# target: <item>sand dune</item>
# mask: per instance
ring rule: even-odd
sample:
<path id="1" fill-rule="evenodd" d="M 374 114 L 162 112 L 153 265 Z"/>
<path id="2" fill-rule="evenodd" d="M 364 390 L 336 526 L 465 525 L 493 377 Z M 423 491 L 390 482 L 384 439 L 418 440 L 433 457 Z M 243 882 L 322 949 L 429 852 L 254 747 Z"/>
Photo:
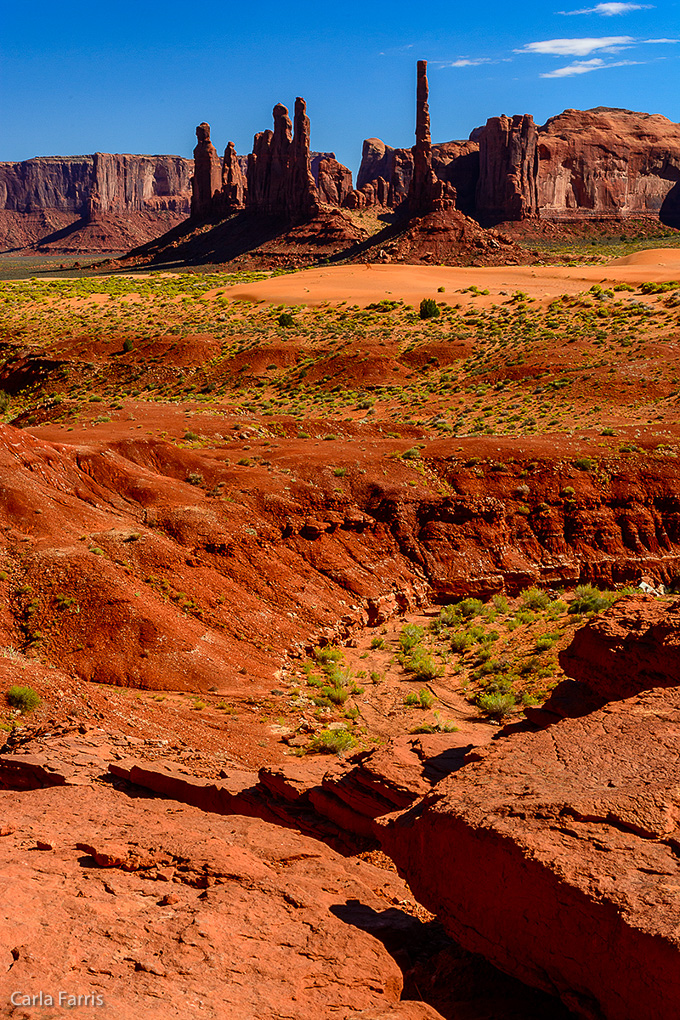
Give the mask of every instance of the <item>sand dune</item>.
<path id="1" fill-rule="evenodd" d="M 237 285 L 227 289 L 225 296 L 239 300 L 287 305 L 334 303 L 345 302 L 362 306 L 386 299 L 400 299 L 409 304 L 417 304 L 424 296 L 452 302 L 466 297 L 457 292 L 473 286 L 490 291 L 486 304 L 521 290 L 533 298 L 549 300 L 564 293 L 573 294 L 586 290 L 596 283 L 607 284 L 619 282 L 636 285 L 647 281 L 666 282 L 680 277 L 680 249 L 662 248 L 641 251 L 604 265 L 571 267 L 539 266 L 473 267 L 427 266 L 368 264 L 315 268 L 246 285 Z M 484 303 L 483 299 L 475 298 L 477 304 Z"/>

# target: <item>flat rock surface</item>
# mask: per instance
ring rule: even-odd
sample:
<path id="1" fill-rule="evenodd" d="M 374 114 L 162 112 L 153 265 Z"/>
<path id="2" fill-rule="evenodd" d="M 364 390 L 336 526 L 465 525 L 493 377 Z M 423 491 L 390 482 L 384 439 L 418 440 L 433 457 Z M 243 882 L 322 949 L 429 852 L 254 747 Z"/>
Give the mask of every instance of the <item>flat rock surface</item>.
<path id="1" fill-rule="evenodd" d="M 450 933 L 467 948 L 481 952 L 503 969 L 539 987 L 558 991 L 570 1008 L 587 1017 L 616 1020 L 674 1020 L 680 1012 L 680 799 L 677 782 L 680 753 L 680 690 L 656 689 L 606 706 L 582 718 L 565 719 L 539 732 L 514 734 L 486 748 L 481 759 L 444 780 L 424 800 L 383 823 L 383 844 L 423 904 L 440 915 Z"/>
<path id="2" fill-rule="evenodd" d="M 135 800 L 100 786 L 0 793 L 0 886 L 2 890 L 0 1014 L 30 1020 L 63 1017 L 64 1009 L 10 1004 L 10 996 L 73 994 L 102 996 L 110 1016 L 155 1018 L 316 1019 L 324 1016 L 432 1020 L 440 1015 L 426 1005 L 399 1002 L 402 985 L 401 971 L 380 941 L 345 920 L 349 903 L 378 919 L 386 912 L 400 913 L 396 906 L 407 894 L 399 878 L 362 861 L 349 862 L 320 843 L 254 819 L 216 817 L 170 801 Z M 105 1011 L 87 1004 L 76 1013 L 91 1020 Z"/>

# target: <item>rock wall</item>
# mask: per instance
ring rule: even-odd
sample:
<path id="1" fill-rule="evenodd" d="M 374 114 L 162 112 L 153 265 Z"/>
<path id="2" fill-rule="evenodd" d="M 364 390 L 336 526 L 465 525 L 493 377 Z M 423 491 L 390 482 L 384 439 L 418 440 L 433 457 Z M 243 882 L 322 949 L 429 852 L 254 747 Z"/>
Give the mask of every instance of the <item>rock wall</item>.
<path id="1" fill-rule="evenodd" d="M 522 220 L 538 216 L 537 172 L 538 168 L 537 149 L 538 132 L 531 115 L 510 118 L 503 116 L 489 119 L 479 138 L 479 177 L 476 192 L 476 216 L 484 225 L 491 225 L 508 220 Z"/>
<path id="2" fill-rule="evenodd" d="M 108 240 L 117 242 L 109 250 L 120 250 L 121 218 L 127 221 L 125 233 L 145 241 L 159 235 L 185 218 L 189 211 L 192 161 L 178 156 L 158 156 L 96 153 L 92 155 L 69 157 L 42 157 L 15 163 L 0 163 L 0 250 L 21 249 L 28 246 L 50 245 L 50 235 L 61 234 L 55 243 L 63 241 L 76 224 L 81 232 L 83 227 L 96 222 L 98 227 L 91 232 L 95 250 L 107 250 Z M 106 229 L 107 220 L 111 222 L 110 238 Z"/>
<path id="3" fill-rule="evenodd" d="M 597 108 L 589 111 L 568 110 L 551 119 L 539 130 L 538 149 L 538 201 L 541 218 L 550 220 L 593 219 L 659 218 L 669 225 L 680 227 L 680 126 L 662 116 L 615 109 Z"/>
<path id="4" fill-rule="evenodd" d="M 469 140 L 430 145 L 431 160 L 426 155 L 427 141 L 418 142 L 414 150 L 393 148 L 376 138 L 365 140 L 356 189 L 344 202 L 352 208 L 375 205 L 398 209 L 409 195 L 414 175 L 415 152 L 421 149 L 425 160 L 417 175 L 414 198 L 418 207 L 426 174 L 432 172 L 437 180 L 450 186 L 456 194 L 456 208 L 486 224 L 533 218 L 570 221 L 650 218 L 680 228 L 680 126 L 659 115 L 600 108 L 586 111 L 568 110 L 538 128 L 530 115 L 491 117 L 484 127 L 473 130 Z M 430 115 L 420 105 L 427 102 L 426 78 L 419 86 L 424 95 L 418 107 L 423 129 Z"/>

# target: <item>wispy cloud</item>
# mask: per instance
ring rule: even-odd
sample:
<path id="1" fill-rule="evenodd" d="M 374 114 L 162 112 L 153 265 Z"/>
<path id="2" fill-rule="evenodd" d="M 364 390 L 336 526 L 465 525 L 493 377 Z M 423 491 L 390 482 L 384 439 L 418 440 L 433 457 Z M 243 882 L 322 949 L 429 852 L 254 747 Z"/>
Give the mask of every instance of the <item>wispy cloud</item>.
<path id="1" fill-rule="evenodd" d="M 485 64 L 494 63 L 499 62 L 486 57 L 474 58 L 463 57 L 452 61 L 440 62 L 436 62 L 436 66 L 440 68 L 455 68 L 474 67 Z"/>
<path id="2" fill-rule="evenodd" d="M 568 65 L 540 75 L 541 78 L 561 78 L 589 73 L 598 70 L 605 70 L 610 68 L 635 65 L 641 63 L 637 61 L 629 61 L 607 62 L 599 58 L 594 58 L 587 61 L 575 61 Z"/>
<path id="3" fill-rule="evenodd" d="M 611 36 L 613 37 L 557 39 L 538 41 L 528 43 L 523 47 L 513 52 L 520 53 L 543 54 L 561 56 L 585 56 L 598 51 L 615 53 L 634 44 L 635 38 L 628 36 Z"/>
<path id="4" fill-rule="evenodd" d="M 608 17 L 626 14 L 633 11 L 653 9 L 653 5 L 624 2 L 604 2 L 596 5 L 594 7 L 568 11 L 559 11 L 558 14 L 568 16 L 593 14 Z"/>

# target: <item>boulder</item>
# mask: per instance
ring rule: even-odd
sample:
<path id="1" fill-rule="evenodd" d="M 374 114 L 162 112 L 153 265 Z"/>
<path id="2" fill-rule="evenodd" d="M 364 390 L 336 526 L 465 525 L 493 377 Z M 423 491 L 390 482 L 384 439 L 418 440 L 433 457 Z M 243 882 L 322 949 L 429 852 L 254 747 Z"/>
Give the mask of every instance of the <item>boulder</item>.
<path id="1" fill-rule="evenodd" d="M 560 654 L 560 664 L 567 675 L 587 685 L 594 694 L 606 700 L 627 698 L 645 689 L 680 686 L 680 599 L 670 603 L 648 596 L 630 596 L 617 601 L 611 609 L 594 617 L 588 624 L 577 632 L 570 646 Z"/>

